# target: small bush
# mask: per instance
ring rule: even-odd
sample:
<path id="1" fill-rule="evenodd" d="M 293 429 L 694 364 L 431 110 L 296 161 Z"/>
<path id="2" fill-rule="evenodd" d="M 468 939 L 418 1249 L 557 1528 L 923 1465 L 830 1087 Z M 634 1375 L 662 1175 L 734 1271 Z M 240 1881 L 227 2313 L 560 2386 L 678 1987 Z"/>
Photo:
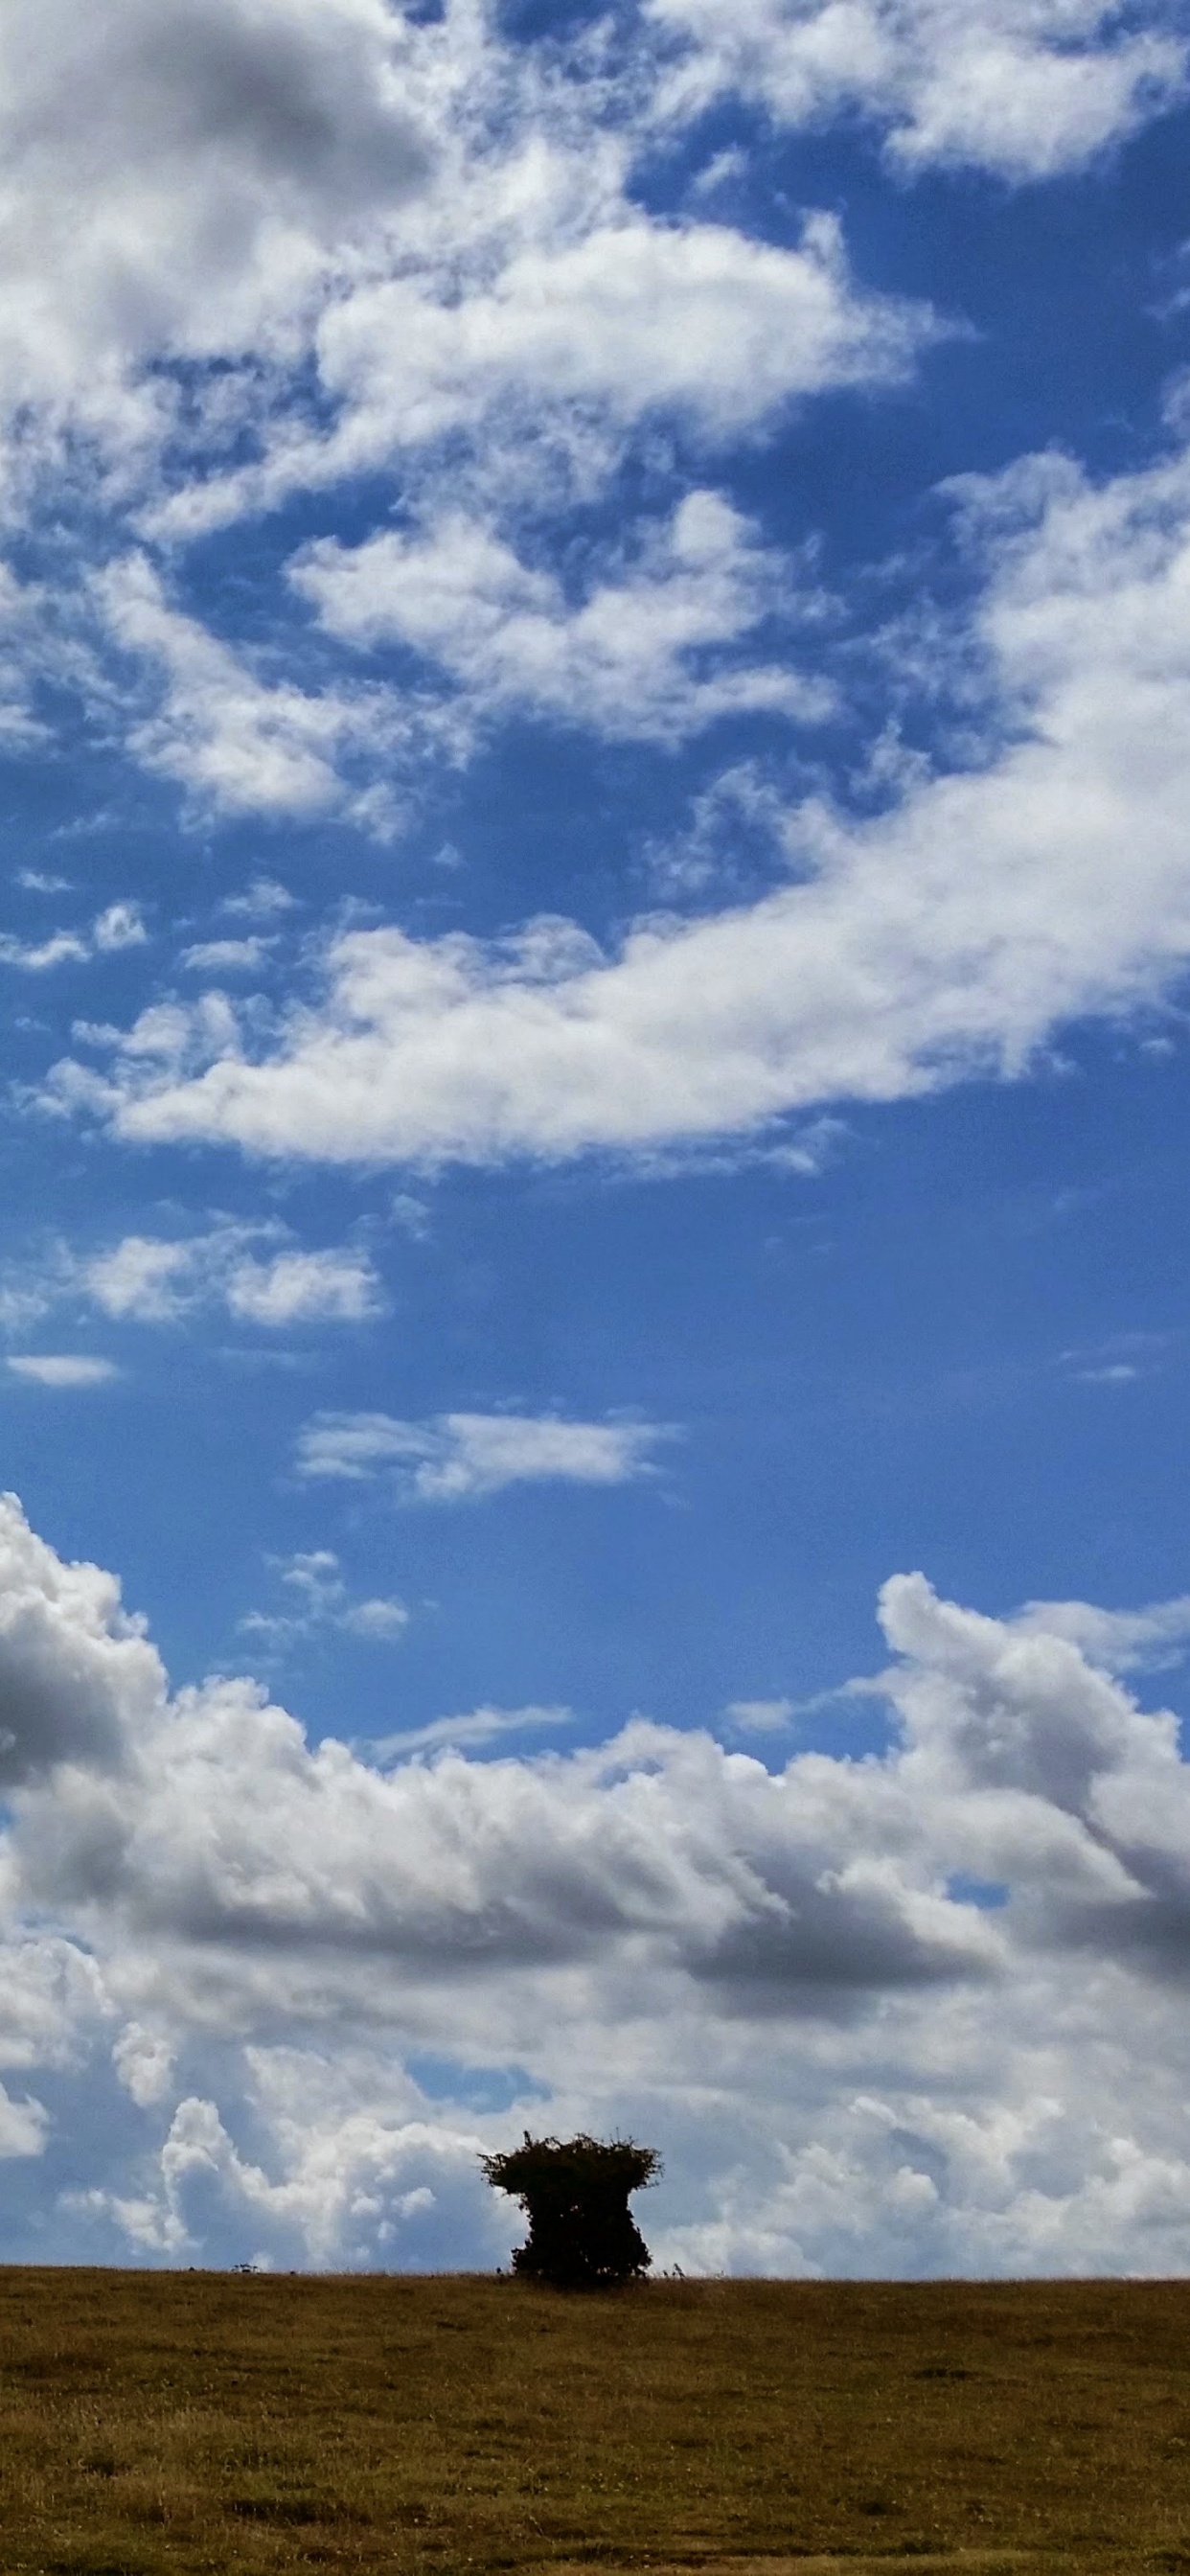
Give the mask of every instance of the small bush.
<path id="1" fill-rule="evenodd" d="M 643 2275 L 652 2263 L 650 2253 L 628 2209 L 628 2194 L 651 2183 L 662 2169 L 658 2152 L 629 2140 L 602 2142 L 582 2133 L 571 2140 L 533 2139 L 526 2130 L 522 2147 L 480 2159 L 488 2182 L 518 2200 L 529 2216 L 528 2241 L 513 2253 L 513 2269 L 520 2275 L 569 2289 L 611 2287 Z"/>

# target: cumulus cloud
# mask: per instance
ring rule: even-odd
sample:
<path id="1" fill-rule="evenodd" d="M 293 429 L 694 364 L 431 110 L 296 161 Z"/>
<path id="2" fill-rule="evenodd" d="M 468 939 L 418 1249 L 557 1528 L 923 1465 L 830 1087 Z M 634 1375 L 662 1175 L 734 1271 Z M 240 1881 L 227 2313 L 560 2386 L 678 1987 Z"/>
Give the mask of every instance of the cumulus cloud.
<path id="1" fill-rule="evenodd" d="M 112 2061 L 119 2080 L 139 2108 L 146 2109 L 163 2099 L 170 2092 L 174 2071 L 174 2054 L 168 2040 L 132 2021 L 124 2027 L 112 2048 Z"/>
<path id="2" fill-rule="evenodd" d="M 1188 52 L 1180 12 L 1158 0 L 1123 17 L 1114 0 L 993 0 L 976 13 L 962 0 L 762 0 L 750 0 L 726 14 L 717 0 L 646 0 L 645 18 L 680 47 L 662 94 L 669 115 L 696 116 L 726 91 L 759 101 L 783 124 L 802 127 L 856 109 L 887 129 L 889 156 L 903 169 L 969 164 L 1016 182 L 1043 179 L 1078 168 L 1185 94 Z"/>
<path id="3" fill-rule="evenodd" d="M 63 2075 L 78 2072 L 92 2043 L 103 2034 L 111 2013 L 99 1967 L 89 1953 L 69 1938 L 40 1926 L 29 1930 L 13 1919 L 11 1875 L 6 1854 L 2 1861 L 5 1928 L 0 1940 L 0 2066 L 8 2072 L 36 2067 Z"/>
<path id="4" fill-rule="evenodd" d="M 160 2191 L 136 2196 L 98 2190 L 71 2196 L 79 2214 L 109 2219 L 140 2253 L 178 2256 L 200 2243 L 214 2213 L 258 2251 L 246 2259 L 258 2269 L 269 2269 L 283 2253 L 325 2266 L 343 2258 L 366 2259 L 374 2250 L 390 2260 L 398 2243 L 404 2260 L 435 2262 L 460 2206 L 474 2201 L 473 2173 L 482 2142 L 473 2130 L 408 2116 L 408 2105 L 375 2107 L 326 2098 L 312 2119 L 308 2098 L 313 2085 L 329 2095 L 324 2067 L 280 2051 L 253 2053 L 253 2091 L 279 2154 L 280 2172 L 273 2174 L 238 2150 L 213 2101 L 192 2094 L 179 2102 L 160 2156 Z"/>
<path id="5" fill-rule="evenodd" d="M 169 1699 L 159 1660 L 107 1574 L 58 1560 L 8 1499 L 0 1513 L 0 1692 L 13 1818 L 2 1858 L 8 1905 L 30 1918 L 7 2063 L 84 2055 L 104 2021 L 122 2083 L 156 2126 L 158 2170 L 86 2181 L 71 2220 L 145 2252 L 233 2242 L 252 2213 L 266 2260 L 491 2259 L 496 2245 L 471 2158 L 531 2109 L 555 2125 L 623 2117 L 649 2135 L 662 2122 L 671 2177 L 652 2235 L 662 2259 L 738 2270 L 1178 2270 L 1190 2262 L 1190 2163 L 1184 1997 L 1190 1905 L 1190 1792 L 1173 1716 L 1153 1712 L 1035 1611 L 999 1621 L 939 1600 L 921 1574 L 885 1585 L 889 1749 L 860 1761 L 802 1750 L 776 1770 L 703 1734 L 634 1720 L 607 1744 L 531 1754 L 501 1751 L 504 1727 L 558 1723 L 557 1710 L 481 1711 L 468 1759 L 464 1720 L 406 1730 L 369 1762 L 331 1738 L 312 1749 L 297 1722 L 249 1681 L 214 1680 Z M 510 2106 L 460 2120 L 473 2070 Z M 317 1558 L 304 1566 L 313 1584 L 339 1579 Z M 235 2140 L 241 2115 L 256 2141 L 250 2158 Z"/>
<path id="6" fill-rule="evenodd" d="M 297 1473 L 308 1479 L 325 1478 L 357 1482 L 388 1474 L 405 1501 L 452 1503 L 484 1498 L 520 1482 L 562 1481 L 595 1486 L 618 1485 L 656 1472 L 656 1448 L 673 1433 L 661 1426 L 628 1421 L 580 1422 L 559 1417 L 453 1412 L 423 1423 L 403 1421 L 381 1413 L 325 1413 L 315 1417 L 299 1435 Z"/>
<path id="7" fill-rule="evenodd" d="M 117 1579 L 90 1564 L 66 1564 L 30 1530 L 15 1496 L 0 1497 L 0 1779 L 7 1785 L 28 1779 L 58 1763 L 80 1760 L 119 1767 L 134 1734 L 162 1707 L 164 1691 L 163 1669 L 139 1619 L 123 1611 Z"/>
<path id="8" fill-rule="evenodd" d="M 43 2105 L 30 2096 L 20 2100 L 9 2095 L 5 2087 L 0 2083 L 0 2158 L 13 2158 L 37 2155 L 43 2152 L 50 2129 L 49 2116 Z"/>
<path id="9" fill-rule="evenodd" d="M 519 941 L 414 938 L 393 928 L 351 929 L 331 939 L 322 1001 L 296 1010 L 276 1041 L 259 1045 L 224 1012 L 207 1032 L 199 1005 L 134 1027 L 105 1074 L 66 1064 L 49 1077 L 47 1101 L 93 1109 L 129 1140 L 224 1140 L 254 1153 L 356 1162 L 561 1158 L 598 1148 L 635 1152 L 754 1130 L 809 1104 L 910 1097 L 971 1074 L 1020 1075 L 1063 1024 L 1084 1015 L 1119 1017 L 1159 1001 L 1190 956 L 1190 877 L 1183 820 L 1188 789 L 1190 470 L 1184 458 L 1095 487 L 1069 461 L 1047 456 L 957 494 L 990 576 L 970 640 L 989 670 L 999 742 L 980 767 L 913 779 L 889 810 L 859 822 L 812 801 L 789 819 L 788 846 L 804 873 L 756 901 L 689 922 L 643 920 L 610 957 L 565 922 L 532 923 Z"/>
<path id="10" fill-rule="evenodd" d="M 82 27 L 65 0 L 15 0 L 0 29 L 0 126 L 6 182 L 0 205 L 0 237 L 7 288 L 0 344 L 0 406 L 68 411 L 126 445 L 153 433 L 157 403 L 137 371 L 156 358 L 242 354 L 286 333 L 294 310 L 322 282 L 336 250 L 369 218 L 378 223 L 426 179 L 431 153 L 402 85 L 402 27 L 380 0 L 271 0 L 264 10 L 233 0 L 97 0 Z"/>

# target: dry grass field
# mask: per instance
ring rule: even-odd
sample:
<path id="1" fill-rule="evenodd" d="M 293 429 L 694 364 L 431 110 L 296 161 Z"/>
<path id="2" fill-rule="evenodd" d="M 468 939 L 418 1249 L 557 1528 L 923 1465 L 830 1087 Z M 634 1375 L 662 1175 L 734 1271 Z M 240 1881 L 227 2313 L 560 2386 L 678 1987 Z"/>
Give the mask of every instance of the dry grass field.
<path id="1" fill-rule="evenodd" d="M 558 2576 L 594 2566 L 715 2571 L 713 2576 L 895 2576 L 1060 2571 L 1190 2571 L 1190 2284 L 915 2285 L 664 2281 L 607 2297 L 567 2297 L 496 2278 L 283 2278 L 12 2269 L 0 2272 L 0 2569 L 44 2576 L 237 2576 L 285 2570 L 436 2571 L 535 2569 Z"/>

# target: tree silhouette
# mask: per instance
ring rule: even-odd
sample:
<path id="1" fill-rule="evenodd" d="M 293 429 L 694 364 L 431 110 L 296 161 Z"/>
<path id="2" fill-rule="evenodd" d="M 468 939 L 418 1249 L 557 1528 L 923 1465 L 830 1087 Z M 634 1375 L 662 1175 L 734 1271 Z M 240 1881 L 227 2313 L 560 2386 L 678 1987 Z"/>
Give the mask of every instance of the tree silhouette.
<path id="1" fill-rule="evenodd" d="M 480 2159 L 488 2182 L 518 2200 L 529 2216 L 528 2241 L 512 2254 L 515 2273 L 567 2289 L 611 2287 L 642 2275 L 652 2263 L 650 2253 L 628 2209 L 628 2194 L 651 2183 L 662 2170 L 659 2153 L 629 2140 L 600 2141 L 583 2133 L 566 2142 L 551 2138 L 533 2139 L 526 2130 L 522 2147 Z"/>

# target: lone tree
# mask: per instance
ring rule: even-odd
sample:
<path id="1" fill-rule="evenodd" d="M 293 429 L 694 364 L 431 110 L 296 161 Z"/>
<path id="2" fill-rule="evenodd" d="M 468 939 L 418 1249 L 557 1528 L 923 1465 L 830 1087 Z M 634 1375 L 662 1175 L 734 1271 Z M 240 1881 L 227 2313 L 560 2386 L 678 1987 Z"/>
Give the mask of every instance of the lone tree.
<path id="1" fill-rule="evenodd" d="M 516 2273 L 567 2289 L 611 2287 L 642 2275 L 652 2263 L 650 2253 L 629 2211 L 628 2194 L 651 2183 L 662 2169 L 659 2153 L 627 2139 L 603 2143 L 583 2133 L 566 2142 L 551 2138 L 533 2139 L 526 2130 L 522 2147 L 480 2159 L 488 2182 L 517 2199 L 529 2216 L 528 2240 L 512 2254 Z"/>

